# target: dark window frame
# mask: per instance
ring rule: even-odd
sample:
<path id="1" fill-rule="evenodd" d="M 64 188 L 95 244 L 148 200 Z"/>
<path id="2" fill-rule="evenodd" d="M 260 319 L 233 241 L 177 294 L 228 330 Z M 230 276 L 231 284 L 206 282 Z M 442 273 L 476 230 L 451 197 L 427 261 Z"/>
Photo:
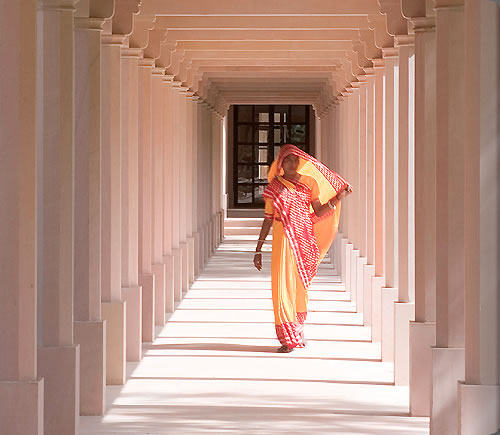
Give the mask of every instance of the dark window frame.
<path id="1" fill-rule="evenodd" d="M 305 125 L 305 141 L 295 143 L 307 152 L 310 152 L 310 105 L 301 105 L 305 110 L 305 118 L 303 122 L 292 122 L 291 116 L 292 110 L 292 105 L 234 105 L 233 134 L 233 184 L 234 204 L 235 208 L 262 208 L 262 202 L 256 202 L 255 197 L 255 191 L 257 187 L 267 185 L 267 180 L 264 182 L 258 182 L 256 176 L 256 167 L 261 166 L 270 166 L 274 158 L 274 147 L 286 143 L 291 143 L 289 139 L 293 125 Z M 238 182 L 238 166 L 250 166 L 253 168 L 251 182 Z M 251 186 L 251 201 L 248 203 L 240 203 L 238 200 L 238 186 Z M 242 162 L 239 157 L 239 145 L 247 145 L 252 146 L 252 162 Z M 238 130 L 241 125 L 248 125 L 251 129 L 251 142 L 244 141 L 238 142 Z M 240 106 L 251 107 L 252 121 L 239 121 L 238 116 Z M 258 146 L 267 145 L 267 162 L 258 162 L 258 158 L 257 154 Z M 262 111 L 257 112 L 258 108 L 266 107 L 269 118 L 267 122 L 260 122 L 256 120 L 256 113 L 266 113 Z M 267 143 L 259 143 L 258 131 L 261 128 L 267 129 Z M 280 128 L 280 143 L 274 143 L 274 132 L 275 128 Z M 280 122 L 274 121 L 275 113 L 286 113 L 286 120 L 284 122 L 280 114 Z M 281 108 L 286 107 L 286 112 L 280 110 L 276 111 L 277 107 Z M 287 134 L 284 133 L 286 125 L 287 130 Z"/>

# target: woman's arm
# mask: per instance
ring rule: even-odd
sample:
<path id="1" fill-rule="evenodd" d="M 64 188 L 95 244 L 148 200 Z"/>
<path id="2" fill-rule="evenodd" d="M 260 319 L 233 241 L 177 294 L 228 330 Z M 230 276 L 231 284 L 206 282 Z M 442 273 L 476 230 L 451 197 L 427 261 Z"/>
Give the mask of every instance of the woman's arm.
<path id="1" fill-rule="evenodd" d="M 264 242 L 269 232 L 273 222 L 273 218 L 269 218 L 265 217 L 263 221 L 256 249 L 256 252 L 254 256 L 254 264 L 256 268 L 260 271 L 262 268 L 262 257 L 261 250 Z"/>
<path id="2" fill-rule="evenodd" d="M 336 206 L 339 201 L 352 192 L 352 189 L 345 189 L 340 192 L 334 197 L 332 198 L 326 203 L 322 205 L 318 199 L 314 200 L 311 204 L 314 211 L 317 216 L 321 217 L 329 212 L 333 208 Z"/>

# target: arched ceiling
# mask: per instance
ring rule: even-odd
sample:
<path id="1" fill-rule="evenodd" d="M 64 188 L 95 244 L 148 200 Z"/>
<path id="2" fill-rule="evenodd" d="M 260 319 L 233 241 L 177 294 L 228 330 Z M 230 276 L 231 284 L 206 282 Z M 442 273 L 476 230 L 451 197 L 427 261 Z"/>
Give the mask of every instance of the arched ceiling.
<path id="1" fill-rule="evenodd" d="M 399 36 L 407 36 L 409 23 L 403 13 L 403 9 L 417 15 L 425 12 L 426 0 L 412 0 L 410 8 L 407 0 L 144 0 L 114 0 L 114 14 L 108 32 L 129 35 L 129 47 L 143 50 L 143 56 L 152 59 L 156 68 L 172 80 L 206 101 L 220 113 L 224 113 L 230 104 L 259 104 L 268 103 L 297 104 L 312 104 L 318 114 L 335 102 L 337 98 L 364 79 L 364 75 L 373 67 L 373 59 L 381 59 L 383 48 L 391 48 Z M 109 3 L 113 0 L 88 0 L 92 2 Z"/>

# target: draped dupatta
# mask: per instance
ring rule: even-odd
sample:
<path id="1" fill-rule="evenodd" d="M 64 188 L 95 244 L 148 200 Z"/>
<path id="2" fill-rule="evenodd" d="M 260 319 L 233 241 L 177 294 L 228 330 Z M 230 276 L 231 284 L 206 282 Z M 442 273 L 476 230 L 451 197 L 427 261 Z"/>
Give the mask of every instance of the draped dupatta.
<path id="1" fill-rule="evenodd" d="M 305 288 L 308 288 L 317 271 L 318 266 L 334 239 L 338 229 L 341 205 L 339 201 L 335 209 L 320 217 L 316 216 L 310 204 L 311 190 L 308 186 L 300 182 L 294 183 L 283 178 L 282 164 L 284 159 L 291 154 L 296 155 L 299 159 L 298 174 L 313 178 L 319 189 L 319 199 L 322 205 L 350 185 L 346 180 L 313 157 L 293 145 L 287 144 L 281 148 L 279 156 L 272 164 L 268 174 L 269 183 L 264 192 L 264 198 L 271 199 L 275 208 L 278 212 L 283 223 L 285 233 L 290 243 L 297 265 L 298 271 Z"/>

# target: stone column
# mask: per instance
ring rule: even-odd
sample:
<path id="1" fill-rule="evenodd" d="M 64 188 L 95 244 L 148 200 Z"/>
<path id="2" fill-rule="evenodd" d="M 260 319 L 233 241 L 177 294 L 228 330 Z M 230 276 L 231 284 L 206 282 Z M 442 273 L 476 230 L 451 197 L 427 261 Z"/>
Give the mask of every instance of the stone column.
<path id="1" fill-rule="evenodd" d="M 181 199 L 180 194 L 179 178 L 181 174 L 179 164 L 174 164 L 172 168 L 172 177 L 177 182 L 173 184 L 172 199 L 172 253 L 174 257 L 174 293 L 175 301 L 180 301 L 182 298 L 182 258 L 180 246 L 180 221 L 181 217 L 180 206 Z M 179 132 L 179 126 L 180 118 L 178 108 L 178 101 L 179 97 L 178 93 L 174 88 L 173 82 L 170 88 L 172 117 L 172 151 L 176 157 L 177 162 L 177 153 L 180 145 Z"/>
<path id="2" fill-rule="evenodd" d="M 499 99 L 500 49 L 500 7 L 493 2 L 469 1 L 465 5 L 465 95 L 469 110 L 465 119 L 465 196 L 470 205 L 465 208 L 465 334 L 465 382 L 459 382 L 458 388 L 459 416 L 459 433 L 466 435 L 481 433 L 495 433 L 500 427 L 500 297 L 499 289 L 500 275 L 500 192 L 499 184 L 500 174 L 500 155 L 499 148 L 500 126 Z"/>
<path id="3" fill-rule="evenodd" d="M 358 129 L 355 131 L 357 148 L 355 152 L 358 156 L 353 162 L 356 173 L 356 177 L 358 181 L 356 211 L 356 221 L 357 243 L 359 254 L 355 262 L 356 272 L 356 296 L 358 311 L 363 312 L 363 320 L 366 325 L 370 325 L 371 311 L 369 305 L 371 301 L 370 293 L 365 293 L 365 284 L 364 275 L 367 264 L 366 251 L 366 198 L 367 194 L 366 189 L 366 148 L 367 132 L 366 128 L 367 124 L 367 100 L 368 96 L 367 89 L 368 84 L 366 76 L 362 75 L 357 78 L 361 81 L 357 85 L 359 107 L 356 111 Z"/>
<path id="4" fill-rule="evenodd" d="M 411 414 L 417 416 L 430 416 L 430 408 L 432 385 L 432 356 L 431 347 L 435 345 L 436 257 L 436 112 L 436 35 L 433 16 L 414 19 L 415 41 L 415 213 L 415 321 L 410 323 L 410 359 L 409 363 L 410 409 Z"/>
<path id="5" fill-rule="evenodd" d="M 436 346 L 433 350 L 433 385 L 431 419 L 431 431 L 438 433 L 443 432 L 456 433 L 458 429 L 457 381 L 464 379 L 464 297 L 465 265 L 464 240 L 466 203 L 464 179 L 464 123 L 465 119 L 464 64 L 464 9 L 462 5 L 450 6 L 448 2 L 436 1 L 436 49 L 437 69 L 436 84 L 437 92 L 436 109 L 437 113 L 436 182 L 436 215 L 437 219 L 436 236 Z"/>
<path id="6" fill-rule="evenodd" d="M 198 230 L 198 226 L 199 216 L 198 218 L 199 208 L 198 204 L 199 198 L 198 186 L 199 184 L 199 169 L 198 164 L 199 138 L 198 123 L 199 125 L 199 104 L 196 102 L 201 98 L 198 96 L 191 96 L 192 114 L 192 122 L 191 126 L 193 137 L 192 164 L 193 170 L 192 174 L 193 176 L 193 190 L 191 199 L 192 203 L 192 231 L 194 242 L 194 257 L 193 266 L 195 279 L 199 275 L 200 271 L 199 257 L 200 247 L 200 239 Z"/>
<path id="7" fill-rule="evenodd" d="M 385 270 L 385 286 L 381 290 L 381 325 L 382 359 L 386 361 L 394 361 L 394 302 L 398 298 L 397 283 L 397 259 L 398 253 L 397 249 L 398 219 L 397 211 L 398 183 L 397 161 L 398 141 L 396 122 L 397 122 L 396 114 L 398 113 L 398 76 L 396 68 L 398 64 L 398 53 L 396 48 L 385 48 L 383 52 L 385 67 L 385 190 L 385 256 L 384 260 Z"/>
<path id="8" fill-rule="evenodd" d="M 186 188 L 186 205 L 187 209 L 186 224 L 186 230 L 188 253 L 187 287 L 190 287 L 194 280 L 194 249 L 193 220 L 193 202 L 192 200 L 194 191 L 193 178 L 193 174 L 194 170 L 193 165 L 194 161 L 193 144 L 193 105 L 191 98 L 194 93 L 191 91 L 186 91 L 184 95 L 186 107 L 186 152 L 187 172 L 186 177 L 187 181 Z"/>
<path id="9" fill-rule="evenodd" d="M 385 72 L 385 63 L 383 59 L 374 59 L 374 118 L 374 206 L 374 256 L 375 274 L 372 279 L 372 328 L 372 340 L 376 342 L 380 342 L 382 332 L 381 328 L 382 322 L 382 289 L 385 285 L 385 270 L 384 266 L 385 254 L 386 225 L 385 218 L 385 166 L 384 162 L 385 154 L 385 132 L 384 113 L 385 107 L 384 90 L 385 82 L 384 78 Z"/>
<path id="10" fill-rule="evenodd" d="M 366 194 L 365 209 L 365 249 L 366 263 L 363 270 L 364 324 L 373 326 L 373 288 L 372 283 L 375 272 L 375 170 L 375 97 L 375 77 L 373 68 L 367 68 L 366 71 L 367 100 L 366 111 L 366 165 L 365 176 L 366 180 L 365 187 Z"/>
<path id="11" fill-rule="evenodd" d="M 124 40 L 124 36 L 108 34 L 102 35 L 101 60 L 101 178 L 102 185 L 101 196 L 101 279 L 102 317 L 107 321 L 106 374 L 107 384 L 120 385 L 125 382 L 126 356 L 126 305 L 121 296 L 121 151 L 121 46 Z"/>
<path id="12" fill-rule="evenodd" d="M 354 191 L 350 199 L 348 211 L 348 217 L 349 227 L 348 238 L 352 244 L 350 256 L 348 260 L 350 263 L 350 269 L 349 288 L 351 292 L 351 298 L 356 305 L 357 309 L 362 311 L 362 298 L 358 293 L 357 289 L 358 273 L 358 260 L 360 256 L 360 240 L 359 236 L 360 230 L 359 208 L 360 186 L 359 168 L 360 152 L 360 144 L 359 129 L 360 119 L 359 115 L 360 111 L 360 101 L 359 90 L 353 87 L 351 93 L 348 98 L 350 100 L 349 131 L 350 135 L 348 155 L 348 165 L 349 179 L 354 187 Z"/>
<path id="13" fill-rule="evenodd" d="M 398 233 L 397 237 L 398 245 L 397 251 L 398 289 L 398 300 L 394 306 L 394 344 L 395 348 L 394 361 L 395 383 L 399 385 L 409 385 L 409 322 L 414 319 L 414 283 L 411 272 L 410 261 L 414 256 L 413 247 L 414 228 L 411 213 L 414 198 L 413 179 L 410 183 L 413 174 L 414 150 L 414 74 L 412 57 L 414 53 L 414 36 L 396 36 L 396 42 L 399 56 L 398 89 L 398 155 L 397 160 L 398 186 L 396 199 L 398 212 L 397 223 Z"/>
<path id="14" fill-rule="evenodd" d="M 101 320 L 101 139 L 101 115 L 100 108 L 101 86 L 101 64 L 100 60 L 102 27 L 105 19 L 89 18 L 87 12 L 78 10 L 75 20 L 75 202 L 75 242 L 74 283 L 74 340 L 80 347 L 80 415 L 103 415 L 105 407 L 105 397 L 106 375 L 105 369 L 106 353 L 106 322 Z"/>
<path id="15" fill-rule="evenodd" d="M 163 215 L 164 219 L 163 234 L 163 261 L 166 266 L 165 285 L 165 308 L 167 313 L 173 313 L 175 306 L 174 282 L 175 280 L 174 257 L 172 253 L 172 248 L 173 238 L 172 231 L 173 209 L 173 190 L 177 184 L 173 176 L 176 153 L 174 149 L 173 124 L 173 116 L 174 108 L 172 102 L 172 93 L 171 88 L 172 76 L 166 75 L 163 79 L 163 111 L 164 123 L 163 132 L 164 154 L 164 202 L 164 210 Z"/>
<path id="16" fill-rule="evenodd" d="M 37 123 L 39 151 L 38 163 L 38 249 L 39 330 L 38 367 L 40 376 L 44 377 L 45 402 L 44 407 L 44 434 L 77 433 L 79 413 L 79 346 L 73 344 L 74 226 L 74 113 L 73 109 L 74 95 L 74 1 L 45 1 L 39 0 L 37 21 L 39 58 L 38 69 L 39 73 Z"/>
<path id="17" fill-rule="evenodd" d="M 138 255 L 139 283 L 142 288 L 142 341 L 147 342 L 153 342 L 155 335 L 155 277 L 152 271 L 152 219 L 151 215 L 152 205 L 152 153 L 151 130 L 151 88 L 153 59 L 143 58 L 139 63 L 139 109 L 138 113 L 139 159 L 139 240 Z"/>
<path id="18" fill-rule="evenodd" d="M 140 361 L 142 357 L 142 289 L 139 285 L 138 265 L 139 199 L 139 156 L 138 139 L 139 127 L 138 123 L 139 93 L 139 62 L 142 57 L 142 49 L 124 47 L 121 52 L 121 143 L 122 147 L 121 158 L 121 208 L 122 227 L 121 242 L 121 288 L 123 299 L 126 303 L 126 357 L 128 361 Z"/>
<path id="19" fill-rule="evenodd" d="M 152 71 L 151 97 L 152 111 L 152 204 L 152 269 L 155 276 L 155 324 L 162 327 L 166 322 L 165 277 L 166 268 L 163 259 L 163 217 L 164 185 L 163 164 L 164 154 L 163 129 L 164 125 L 163 108 L 163 80 L 165 69 L 155 67 Z"/>
<path id="20" fill-rule="evenodd" d="M 188 210 L 187 201 L 188 188 L 187 145 L 187 128 L 186 103 L 185 93 L 188 88 L 181 86 L 181 82 L 175 82 L 175 90 L 177 94 L 177 110 L 179 114 L 179 121 L 177 125 L 179 138 L 177 150 L 178 160 L 180 173 L 179 182 L 180 207 L 179 236 L 180 236 L 179 243 L 181 255 L 182 270 L 181 279 L 182 294 L 187 292 L 189 280 L 189 269 L 187 231 Z"/>
<path id="21" fill-rule="evenodd" d="M 2 167 L 0 171 L 0 234 L 1 245 L 0 254 L 0 276 L 2 288 L 0 295 L 0 346 L 3 351 L 0 360 L 0 419 L 4 433 L 21 433 L 42 435 L 44 431 L 44 380 L 38 377 L 36 345 L 37 341 L 37 303 L 36 248 L 37 226 L 36 193 L 36 55 L 36 0 L 20 2 L 1 1 L 0 28 L 0 57 L 5 60 L 0 64 L 0 101 L 10 103 L 0 105 L 0 163 Z"/>

